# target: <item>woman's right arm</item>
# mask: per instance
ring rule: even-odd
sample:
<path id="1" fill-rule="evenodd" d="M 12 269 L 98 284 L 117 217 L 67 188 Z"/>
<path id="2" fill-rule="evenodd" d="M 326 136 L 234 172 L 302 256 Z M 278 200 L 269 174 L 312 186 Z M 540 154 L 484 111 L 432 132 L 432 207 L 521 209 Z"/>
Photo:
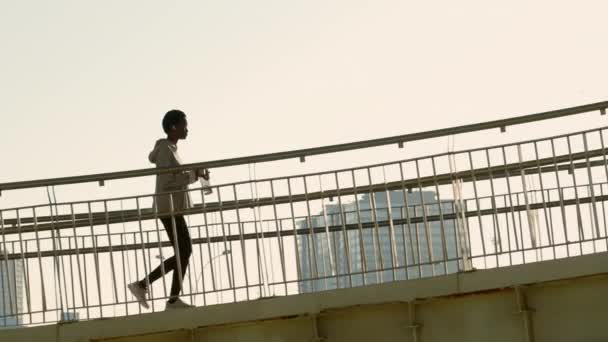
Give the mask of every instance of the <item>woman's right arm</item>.
<path id="1" fill-rule="evenodd" d="M 179 172 L 166 174 L 168 179 L 164 182 L 165 187 L 170 188 L 180 188 L 188 185 L 192 183 L 196 182 L 198 177 L 195 171 L 183 171 Z M 165 145 L 159 148 L 158 154 L 156 159 L 156 163 L 157 167 L 161 168 L 168 167 L 175 167 L 180 166 L 176 159 L 173 152 L 169 147 Z"/>

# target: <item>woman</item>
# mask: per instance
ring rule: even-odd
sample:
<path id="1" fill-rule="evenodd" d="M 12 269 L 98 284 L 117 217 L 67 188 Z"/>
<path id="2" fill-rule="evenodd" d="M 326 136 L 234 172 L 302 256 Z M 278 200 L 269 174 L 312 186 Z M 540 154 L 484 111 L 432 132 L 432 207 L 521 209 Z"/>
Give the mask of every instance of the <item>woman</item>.
<path id="1" fill-rule="evenodd" d="M 204 169 L 200 170 L 158 174 L 156 180 L 156 193 L 154 206 L 169 238 L 174 248 L 175 255 L 163 261 L 165 273 L 174 271 L 172 281 L 170 296 L 165 309 L 186 308 L 193 306 L 182 301 L 179 297 L 182 287 L 182 281 L 187 269 L 192 249 L 191 241 L 187 225 L 183 215 L 173 213 L 187 209 L 192 205 L 187 191 L 189 184 L 193 183 L 200 177 L 209 180 L 209 170 Z M 162 121 L 162 127 L 168 138 L 158 140 L 148 159 L 159 168 L 177 167 L 182 164 L 177 151 L 177 141 L 186 139 L 188 134 L 187 121 L 185 113 L 179 110 L 172 110 L 166 113 Z M 128 285 L 129 289 L 143 307 L 149 308 L 146 298 L 148 291 L 148 285 L 162 277 L 162 269 L 160 265 L 143 279 Z M 171 194 L 158 195 L 166 192 L 171 192 Z"/>

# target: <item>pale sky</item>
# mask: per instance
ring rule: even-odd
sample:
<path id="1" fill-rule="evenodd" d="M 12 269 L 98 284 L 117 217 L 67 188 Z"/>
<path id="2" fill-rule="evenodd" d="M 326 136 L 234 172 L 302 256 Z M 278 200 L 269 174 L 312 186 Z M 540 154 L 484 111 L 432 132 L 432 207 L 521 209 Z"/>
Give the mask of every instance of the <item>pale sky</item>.
<path id="1" fill-rule="evenodd" d="M 369 139 L 496 119 L 606 100 L 608 48 L 603 43 L 608 31 L 603 19 L 608 5 L 605 1 L 458 1 L 262 1 L 181 1 L 177 2 L 151 1 L 0 1 L 0 111 L 4 129 L 0 142 L 4 149 L 0 182 L 5 182 L 152 167 L 146 157 L 155 140 L 163 135 L 159 121 L 168 109 L 180 108 L 190 116 L 190 139 L 179 146 L 185 162 L 197 162 Z M 215 184 L 242 177 L 243 170 L 214 172 Z M 21 205 L 17 192 L 10 198 L 0 196 L 0 208 Z M 330 164 L 304 165 L 292 162 L 293 172 L 316 170 Z M 152 179 L 132 192 L 152 190 Z M 338 167 L 361 165 L 356 162 Z"/>
<path id="2" fill-rule="evenodd" d="M 547 1 L 392 1 L 386 0 L 224 1 L 66 1 L 0 0 L 0 104 L 2 160 L 0 183 L 151 167 L 146 158 L 156 139 L 162 137 L 160 121 L 167 109 L 180 108 L 188 114 L 191 133 L 187 142 L 180 142 L 180 153 L 186 162 L 197 162 L 356 141 L 479 122 L 607 100 L 608 56 L 606 16 L 608 1 Z M 435 145 L 424 143 L 404 150 L 388 147 L 366 155 L 312 157 L 305 165 L 293 160 L 261 170 L 263 176 L 354 166 L 446 151 L 446 139 Z M 474 137 L 456 137 L 457 149 L 533 138 L 607 125 L 605 117 L 594 115 L 507 130 L 508 134 L 484 133 Z M 104 189 L 92 184 L 73 193 L 59 188 L 60 201 L 153 192 L 153 179 L 109 183 Z M 0 198 L 0 208 L 37 204 L 46 199 L 39 188 L 33 192 L 6 191 Z M 214 184 L 247 178 L 246 167 L 213 171 Z"/>

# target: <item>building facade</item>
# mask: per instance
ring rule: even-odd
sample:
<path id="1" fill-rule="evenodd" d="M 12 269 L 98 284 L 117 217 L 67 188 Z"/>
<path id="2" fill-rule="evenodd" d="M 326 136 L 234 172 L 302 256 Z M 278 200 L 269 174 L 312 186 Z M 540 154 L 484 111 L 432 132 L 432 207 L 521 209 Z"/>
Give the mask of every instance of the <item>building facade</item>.
<path id="1" fill-rule="evenodd" d="M 456 218 L 438 220 L 440 209 L 434 192 L 427 191 L 407 193 L 405 199 L 403 190 L 359 195 L 358 200 L 340 205 L 334 201 L 325 205 L 324 211 L 308 218 L 300 219 L 297 223 L 298 229 L 318 228 L 315 234 L 302 234 L 298 236 L 298 257 L 300 265 L 299 292 L 303 293 L 367 285 L 390 281 L 412 279 L 454 273 L 465 267 L 457 251 L 463 252 L 464 248 L 457 237 L 463 233 L 459 229 Z M 447 215 L 455 213 L 454 201 L 444 199 L 441 203 L 441 213 Z M 408 212 L 411 221 L 419 222 L 407 224 Z M 423 216 L 423 206 L 427 212 Z"/>
<path id="2" fill-rule="evenodd" d="M 0 328 L 5 327 L 13 327 L 21 325 L 21 319 L 20 315 L 24 312 L 23 302 L 24 292 L 24 268 L 21 260 L 10 260 L 6 261 L 3 256 L 3 252 L 0 250 Z"/>

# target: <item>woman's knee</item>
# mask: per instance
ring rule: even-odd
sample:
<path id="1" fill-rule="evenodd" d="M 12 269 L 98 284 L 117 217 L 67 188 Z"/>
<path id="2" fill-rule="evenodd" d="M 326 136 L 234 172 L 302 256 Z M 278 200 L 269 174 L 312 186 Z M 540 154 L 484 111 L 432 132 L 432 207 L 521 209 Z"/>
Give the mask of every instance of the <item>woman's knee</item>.
<path id="1" fill-rule="evenodd" d="M 178 235 L 180 248 L 180 252 L 185 256 L 189 257 L 192 253 L 192 244 L 190 236 L 187 225 L 182 216 L 178 225 Z"/>
<path id="2" fill-rule="evenodd" d="M 182 248 L 180 248 L 180 252 L 185 256 L 190 257 L 192 253 L 192 246 L 190 240 L 189 240 L 183 244 Z"/>

